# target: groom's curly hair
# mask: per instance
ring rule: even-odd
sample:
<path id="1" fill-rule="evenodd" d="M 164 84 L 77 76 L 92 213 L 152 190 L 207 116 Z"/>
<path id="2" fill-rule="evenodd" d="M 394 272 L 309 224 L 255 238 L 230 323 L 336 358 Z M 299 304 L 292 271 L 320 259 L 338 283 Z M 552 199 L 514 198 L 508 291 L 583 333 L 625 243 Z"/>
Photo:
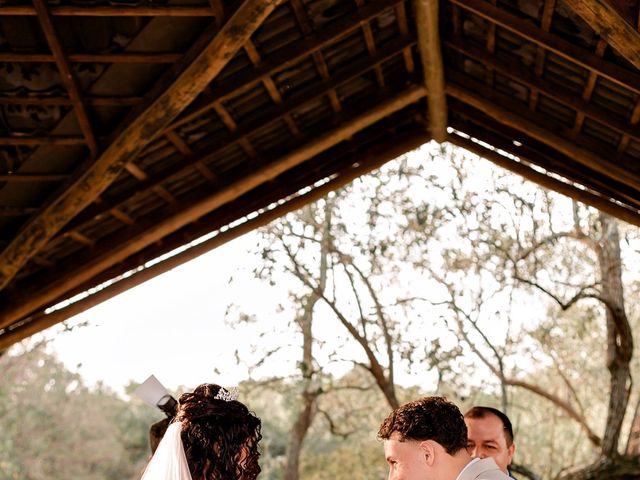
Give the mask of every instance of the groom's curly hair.
<path id="1" fill-rule="evenodd" d="M 377 437 L 386 441 L 395 433 L 399 435 L 398 441 L 413 440 L 421 441 L 428 440 L 433 440 L 440 444 L 448 454 L 453 455 L 467 447 L 467 429 L 462 414 L 457 406 L 443 397 L 435 396 L 430 396 L 402 405 L 391 412 L 381 425 Z"/>
<path id="2" fill-rule="evenodd" d="M 258 462 L 259 456 L 258 443 L 262 437 L 261 432 L 261 420 L 242 403 L 236 400 L 227 401 L 215 398 L 222 387 L 212 384 L 202 384 L 191 393 L 185 393 L 180 398 L 176 419 L 182 423 L 182 440 L 191 475 L 193 480 L 255 480 L 261 470 Z"/>

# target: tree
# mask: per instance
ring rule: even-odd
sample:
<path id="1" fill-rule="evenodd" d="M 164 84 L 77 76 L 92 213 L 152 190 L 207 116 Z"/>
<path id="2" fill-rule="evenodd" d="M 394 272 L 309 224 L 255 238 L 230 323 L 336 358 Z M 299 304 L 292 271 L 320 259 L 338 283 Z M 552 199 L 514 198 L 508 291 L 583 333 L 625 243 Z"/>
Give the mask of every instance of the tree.
<path id="1" fill-rule="evenodd" d="M 412 228 L 407 230 L 406 258 L 416 258 L 412 248 L 422 250 L 424 260 L 420 265 L 443 286 L 440 295 L 427 299 L 432 305 L 446 308 L 444 316 L 480 360 L 498 379 L 501 390 L 502 408 L 508 409 L 507 386 L 524 388 L 548 400 L 579 424 L 589 439 L 605 459 L 616 459 L 619 453 L 619 441 L 631 391 L 631 363 L 633 352 L 633 334 L 626 311 L 622 279 L 622 266 L 618 222 L 610 216 L 571 202 L 549 192 L 529 186 L 509 175 L 495 171 L 486 178 L 492 187 L 478 183 L 478 161 L 447 147 L 437 152 L 429 153 L 453 158 L 454 175 L 424 177 L 420 167 L 403 165 L 401 173 L 428 184 L 428 188 L 441 192 L 443 199 L 436 204 L 421 202 L 416 205 Z M 556 369 L 571 394 L 564 398 L 534 382 L 526 380 L 514 357 L 522 352 L 522 345 L 527 336 L 526 329 L 514 328 L 514 315 L 522 315 L 513 306 L 527 297 L 544 305 L 553 302 L 559 310 L 555 315 L 584 303 L 592 307 L 601 305 L 602 321 L 606 328 L 606 366 L 609 372 L 608 405 L 604 427 L 600 436 L 584 415 L 576 390 L 560 365 Z M 505 334 L 501 340 L 491 337 L 486 326 L 490 321 L 503 323 Z M 447 246 L 443 245 L 442 236 L 454 233 Z M 442 261 L 434 258 L 434 251 L 440 253 Z M 554 361 L 553 352 L 547 352 L 549 360 Z M 434 232 L 434 219 L 439 224 Z"/>

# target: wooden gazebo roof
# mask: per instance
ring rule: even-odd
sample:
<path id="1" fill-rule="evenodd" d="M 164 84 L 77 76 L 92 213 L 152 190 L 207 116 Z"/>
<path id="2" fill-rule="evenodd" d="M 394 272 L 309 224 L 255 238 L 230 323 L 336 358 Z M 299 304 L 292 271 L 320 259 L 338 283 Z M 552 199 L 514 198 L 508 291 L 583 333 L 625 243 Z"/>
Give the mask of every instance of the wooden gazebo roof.
<path id="1" fill-rule="evenodd" d="M 549 188 L 556 189 L 635 224 L 640 224 L 640 45 L 638 0 L 361 0 L 94 0 L 1 0 L 0 9 L 0 349 L 45 328 L 299 206 L 432 139 L 459 144 Z M 206 234 L 211 234 L 199 244 L 170 257 L 166 254 Z"/>

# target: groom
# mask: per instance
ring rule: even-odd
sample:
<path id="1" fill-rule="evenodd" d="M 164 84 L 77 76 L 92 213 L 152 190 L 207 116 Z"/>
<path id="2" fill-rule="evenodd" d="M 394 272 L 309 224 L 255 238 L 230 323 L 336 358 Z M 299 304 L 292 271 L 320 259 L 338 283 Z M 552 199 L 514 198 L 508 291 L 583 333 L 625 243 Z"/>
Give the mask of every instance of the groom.
<path id="1" fill-rule="evenodd" d="M 472 459 L 467 450 L 467 430 L 462 414 L 456 406 L 442 397 L 431 396 L 403 405 L 391 412 L 382 424 L 377 436 L 384 441 L 384 450 L 389 469 L 388 480 L 510 480 L 500 469 L 492 458 Z"/>

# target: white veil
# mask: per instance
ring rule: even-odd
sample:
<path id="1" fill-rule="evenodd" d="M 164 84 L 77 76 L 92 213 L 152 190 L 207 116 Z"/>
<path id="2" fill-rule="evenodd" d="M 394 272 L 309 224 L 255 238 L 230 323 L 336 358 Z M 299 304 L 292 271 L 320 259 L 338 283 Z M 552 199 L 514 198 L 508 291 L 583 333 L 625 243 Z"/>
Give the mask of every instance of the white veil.
<path id="1" fill-rule="evenodd" d="M 175 422 L 169 425 L 152 458 L 148 464 L 140 480 L 192 480 L 186 458 L 181 438 L 181 430 L 182 424 L 179 422 Z"/>

